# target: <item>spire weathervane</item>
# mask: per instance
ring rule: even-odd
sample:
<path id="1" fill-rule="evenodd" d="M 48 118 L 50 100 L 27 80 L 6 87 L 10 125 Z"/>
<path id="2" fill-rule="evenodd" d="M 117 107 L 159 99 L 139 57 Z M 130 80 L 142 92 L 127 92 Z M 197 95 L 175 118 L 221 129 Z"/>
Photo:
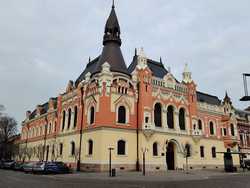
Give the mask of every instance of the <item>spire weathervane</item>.
<path id="1" fill-rule="evenodd" d="M 114 1 L 114 0 L 112 2 L 112 8 L 115 8 Z"/>

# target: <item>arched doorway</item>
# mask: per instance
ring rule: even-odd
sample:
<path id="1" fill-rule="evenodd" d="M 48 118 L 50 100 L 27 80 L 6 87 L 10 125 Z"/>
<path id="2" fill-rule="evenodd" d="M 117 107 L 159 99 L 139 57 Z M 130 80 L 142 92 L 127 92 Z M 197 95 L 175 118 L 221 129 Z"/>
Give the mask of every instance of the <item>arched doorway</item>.
<path id="1" fill-rule="evenodd" d="M 173 142 L 169 142 L 166 149 L 166 157 L 167 169 L 170 170 L 175 170 L 175 146 Z"/>

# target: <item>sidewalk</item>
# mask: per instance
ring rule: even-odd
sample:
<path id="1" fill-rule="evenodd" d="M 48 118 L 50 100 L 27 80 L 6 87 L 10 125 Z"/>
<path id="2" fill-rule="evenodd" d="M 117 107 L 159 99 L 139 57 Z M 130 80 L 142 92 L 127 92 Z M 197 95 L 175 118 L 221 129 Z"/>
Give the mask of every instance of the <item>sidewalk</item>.
<path id="1" fill-rule="evenodd" d="M 250 172 L 244 172 L 240 171 L 235 173 L 225 173 L 224 171 L 220 170 L 192 170 L 187 173 L 184 171 L 177 171 L 155 172 L 146 172 L 146 176 L 142 176 L 142 172 L 117 172 L 116 177 L 110 177 L 108 176 L 108 172 L 102 173 L 77 172 L 72 174 L 68 174 L 51 176 L 51 178 L 59 179 L 64 178 L 68 178 L 77 180 L 78 179 L 91 180 L 95 179 L 97 180 L 118 181 L 151 181 L 149 182 L 156 181 L 175 181 L 196 180 L 202 180 L 216 177 L 221 178 L 219 177 L 231 176 L 239 174 L 243 174 L 250 175 Z"/>

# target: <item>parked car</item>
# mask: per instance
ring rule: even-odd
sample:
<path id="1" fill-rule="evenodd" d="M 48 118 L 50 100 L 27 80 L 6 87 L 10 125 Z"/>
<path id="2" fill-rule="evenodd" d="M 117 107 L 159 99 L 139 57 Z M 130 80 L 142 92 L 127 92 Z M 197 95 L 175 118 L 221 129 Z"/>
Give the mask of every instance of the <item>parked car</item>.
<path id="1" fill-rule="evenodd" d="M 18 171 L 23 171 L 23 165 L 26 163 L 20 162 L 16 162 L 14 165 L 13 170 Z"/>
<path id="2" fill-rule="evenodd" d="M 23 170 L 25 173 L 29 173 L 33 172 L 33 169 L 34 163 L 30 162 L 26 163 L 24 163 L 23 166 Z"/>
<path id="3" fill-rule="evenodd" d="M 33 173 L 46 173 L 46 169 L 47 163 L 45 162 L 38 162 L 34 164 L 33 167 Z"/>
<path id="4" fill-rule="evenodd" d="M 14 165 L 15 165 L 15 161 L 13 160 L 7 160 L 3 162 L 3 168 L 6 169 L 13 169 Z"/>
<path id="5" fill-rule="evenodd" d="M 249 171 L 250 169 L 250 160 L 249 159 L 245 159 L 244 162 L 244 167 L 248 169 Z"/>
<path id="6" fill-rule="evenodd" d="M 65 163 L 61 162 L 47 162 L 45 168 L 45 173 L 52 174 L 58 174 L 69 173 L 69 171 L 70 171 L 68 166 Z"/>
<path id="7" fill-rule="evenodd" d="M 3 162 L 5 161 L 1 160 L 0 161 L 0 169 L 3 168 Z"/>

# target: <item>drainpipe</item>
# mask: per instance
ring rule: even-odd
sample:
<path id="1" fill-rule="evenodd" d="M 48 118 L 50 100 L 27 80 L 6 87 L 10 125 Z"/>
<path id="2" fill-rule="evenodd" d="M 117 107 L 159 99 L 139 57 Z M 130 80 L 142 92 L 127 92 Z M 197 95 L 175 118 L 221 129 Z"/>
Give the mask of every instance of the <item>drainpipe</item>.
<path id="1" fill-rule="evenodd" d="M 139 95 L 140 83 L 137 84 L 138 92 L 137 107 L 137 122 L 136 137 L 137 137 L 136 140 L 137 140 L 136 142 L 137 148 L 136 147 L 137 151 L 136 167 L 136 171 L 139 171 Z"/>
<path id="2" fill-rule="evenodd" d="M 81 87 L 81 99 L 80 97 L 81 102 L 82 114 L 80 125 L 81 125 L 80 132 L 79 148 L 79 154 L 77 164 L 77 171 L 80 171 L 81 160 L 81 156 L 82 140 L 82 136 L 83 132 L 82 134 L 83 128 L 83 122 L 84 110 L 83 95 L 83 87 Z"/>
<path id="3" fill-rule="evenodd" d="M 47 127 L 48 121 L 46 116 L 45 119 L 46 122 L 45 127 L 45 133 L 44 140 L 43 153 L 43 160 L 44 162 L 44 158 L 46 149 L 46 145 L 47 133 Z M 46 162 L 47 162 L 47 161 L 46 160 Z"/>

